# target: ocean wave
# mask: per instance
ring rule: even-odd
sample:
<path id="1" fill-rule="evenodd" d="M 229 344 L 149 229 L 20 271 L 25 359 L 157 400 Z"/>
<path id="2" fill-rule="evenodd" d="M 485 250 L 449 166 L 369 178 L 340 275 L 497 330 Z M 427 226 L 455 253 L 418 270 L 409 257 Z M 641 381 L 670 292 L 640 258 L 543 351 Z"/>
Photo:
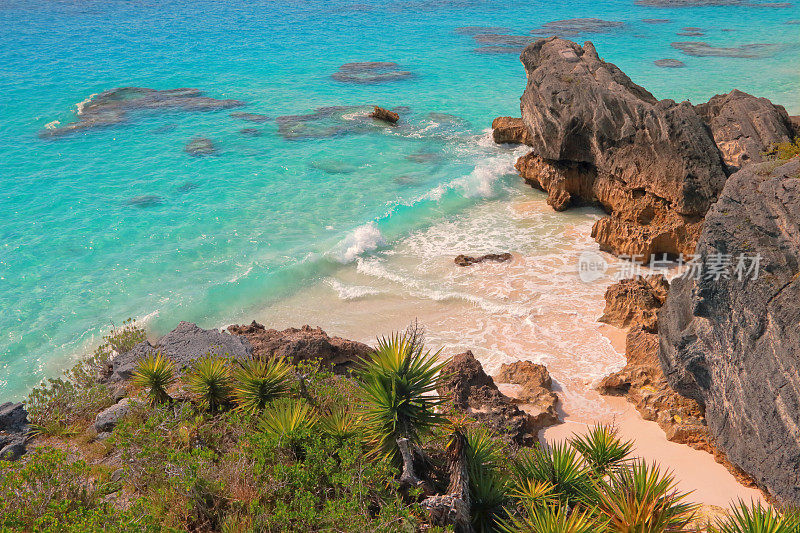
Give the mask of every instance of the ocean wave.
<path id="1" fill-rule="evenodd" d="M 381 294 L 383 291 L 372 287 L 356 285 L 347 285 L 333 278 L 327 278 L 324 282 L 328 285 L 335 291 L 340 299 L 345 300 L 354 300 L 370 296 Z"/>
<path id="2" fill-rule="evenodd" d="M 387 243 L 374 221 L 356 228 L 341 241 L 332 251 L 330 255 L 339 262 L 344 263 L 350 263 L 363 253 L 374 250 Z"/>

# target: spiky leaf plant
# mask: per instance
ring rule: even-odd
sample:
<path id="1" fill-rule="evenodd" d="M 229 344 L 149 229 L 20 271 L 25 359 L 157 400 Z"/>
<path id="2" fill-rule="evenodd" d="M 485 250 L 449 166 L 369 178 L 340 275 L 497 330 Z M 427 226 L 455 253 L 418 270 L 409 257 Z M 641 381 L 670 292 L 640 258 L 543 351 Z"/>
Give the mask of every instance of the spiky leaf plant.
<path id="1" fill-rule="evenodd" d="M 579 501 L 591 487 L 590 470 L 578 456 L 576 451 L 565 443 L 554 443 L 545 447 L 539 446 L 519 456 L 512 467 L 516 487 L 518 491 L 525 487 L 527 481 L 545 482 L 551 484 L 553 493 L 557 494 L 560 502 L 570 506 Z"/>
<path id="2" fill-rule="evenodd" d="M 510 484 L 506 472 L 502 469 L 503 457 L 496 436 L 490 431 L 484 428 L 469 428 L 465 433 L 467 442 L 466 455 L 468 466 L 472 521 L 472 525 L 477 533 L 485 533 L 496 531 L 500 520 L 506 516 L 505 506 L 509 501 Z"/>
<path id="3" fill-rule="evenodd" d="M 656 464 L 650 465 L 642 461 L 637 461 L 628 468 L 619 469 L 611 473 L 607 479 L 600 479 L 595 483 L 595 492 L 591 495 L 598 515 L 607 518 L 611 529 L 617 533 L 669 533 L 686 531 L 687 524 L 691 521 L 698 506 L 685 502 L 687 495 L 677 491 L 674 478 L 669 472 L 662 473 Z"/>
<path id="4" fill-rule="evenodd" d="M 328 435 L 340 439 L 346 439 L 354 436 L 359 433 L 361 422 L 361 417 L 355 414 L 348 409 L 343 407 L 339 407 L 333 409 L 325 416 L 319 420 L 319 426 L 322 431 Z"/>
<path id="5" fill-rule="evenodd" d="M 439 351 L 433 353 L 426 351 L 415 335 L 408 334 L 394 334 L 388 338 L 379 339 L 377 349 L 362 362 L 358 375 L 360 379 L 359 386 L 366 404 L 364 419 L 370 439 L 374 443 L 376 452 L 383 453 L 399 464 L 399 455 L 396 442 L 398 438 L 407 438 L 413 443 L 418 443 L 421 436 L 429 433 L 432 427 L 444 419 L 433 410 L 444 401 L 436 392 L 441 380 L 440 372 L 445 363 L 439 361 Z"/>
<path id="6" fill-rule="evenodd" d="M 232 389 L 231 384 L 231 371 L 227 360 L 215 355 L 208 355 L 196 361 L 186 378 L 187 385 L 190 392 L 194 394 L 199 401 L 200 405 L 213 413 L 230 401 Z"/>
<path id="7" fill-rule="evenodd" d="M 741 500 L 736 504 L 732 506 L 727 517 L 719 519 L 708 529 L 712 533 L 796 533 L 800 532 L 800 516 L 796 513 L 787 513 L 783 515 L 771 507 L 763 506 L 760 502 L 748 504 Z"/>
<path id="8" fill-rule="evenodd" d="M 558 495 L 554 492 L 552 483 L 545 481 L 538 481 L 531 479 L 525 479 L 518 483 L 511 492 L 511 496 L 522 501 L 527 505 L 533 505 L 534 507 L 554 505 L 558 503 Z"/>
<path id="9" fill-rule="evenodd" d="M 560 505 L 554 505 L 536 506 L 528 502 L 522 515 L 502 523 L 501 531 L 508 533 L 603 533 L 608 531 L 604 523 L 594 518 L 587 513 L 576 510 L 570 512 L 566 506 Z"/>
<path id="10" fill-rule="evenodd" d="M 147 394 L 151 402 L 155 404 L 170 402 L 171 398 L 167 392 L 167 390 L 175 381 L 174 363 L 160 352 L 155 353 L 150 353 L 147 357 L 140 359 L 133 374 L 132 381 L 134 385 L 146 389 Z"/>
<path id="11" fill-rule="evenodd" d="M 261 431 L 271 438 L 278 439 L 295 449 L 295 454 L 300 455 L 299 443 L 314 429 L 318 422 L 317 417 L 311 406 L 302 400 L 291 398 L 281 398 L 272 402 L 264 411 L 259 424 Z"/>
<path id="12" fill-rule="evenodd" d="M 275 357 L 265 361 L 257 359 L 248 359 L 239 362 L 237 367 L 234 371 L 234 380 L 233 395 L 239 408 L 250 413 L 260 412 L 272 400 L 288 393 L 290 388 L 290 379 L 292 368 L 283 358 Z"/>
<path id="13" fill-rule="evenodd" d="M 631 441 L 622 441 L 619 437 L 615 428 L 599 424 L 594 426 L 584 435 L 574 435 L 569 441 L 572 447 L 577 450 L 596 474 L 603 476 L 608 472 L 625 464 L 629 457 L 634 445 Z"/>

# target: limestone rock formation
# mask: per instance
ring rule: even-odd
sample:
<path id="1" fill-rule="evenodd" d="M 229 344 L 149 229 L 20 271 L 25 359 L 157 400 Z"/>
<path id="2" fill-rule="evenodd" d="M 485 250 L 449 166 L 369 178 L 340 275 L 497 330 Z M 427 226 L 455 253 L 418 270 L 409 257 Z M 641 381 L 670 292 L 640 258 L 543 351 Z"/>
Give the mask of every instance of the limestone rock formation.
<path id="1" fill-rule="evenodd" d="M 454 258 L 454 263 L 459 266 L 465 267 L 475 264 L 489 261 L 494 262 L 505 262 L 510 261 L 513 257 L 511 253 L 506 252 L 497 254 L 493 253 L 481 255 L 476 257 L 460 254 Z"/>
<path id="2" fill-rule="evenodd" d="M 590 41 L 582 46 L 554 37 L 537 41 L 526 48 L 520 57 L 527 71 L 528 82 L 521 101 L 522 118 L 530 134 L 532 153 L 518 161 L 517 168 L 529 183 L 548 192 L 548 201 L 555 209 L 564 209 L 574 202 L 597 202 L 610 214 L 595 225 L 593 235 L 603 249 L 621 255 L 639 256 L 645 261 L 653 254 L 692 253 L 702 217 L 721 191 L 726 175 L 720 156 L 706 125 L 691 104 L 657 99 L 643 88 L 635 84 L 617 66 L 601 60 Z"/>
<path id="3" fill-rule="evenodd" d="M 599 321 L 621 328 L 636 324 L 641 325 L 644 330 L 651 333 L 657 333 L 657 310 L 664 304 L 669 288 L 669 284 L 663 275 L 652 275 L 647 277 L 639 276 L 632 278 L 624 279 L 610 286 L 605 293 L 606 306 L 604 312 Z"/>
<path id="4" fill-rule="evenodd" d="M 532 445 L 536 442 L 539 429 L 550 424 L 548 419 L 536 421 L 532 416 L 522 410 L 509 398 L 501 393 L 490 376 L 485 373 L 480 363 L 470 351 L 456 355 L 441 371 L 448 376 L 438 393 L 449 397 L 453 408 L 467 413 L 481 423 L 492 429 L 505 439 L 516 445 Z"/>
<path id="5" fill-rule="evenodd" d="M 320 327 L 314 328 L 306 325 L 301 328 L 289 328 L 282 331 L 267 329 L 262 325 L 254 321 L 249 325 L 233 325 L 228 328 L 229 332 L 246 340 L 252 347 L 252 356 L 263 358 L 274 356 L 282 356 L 295 363 L 304 360 L 317 359 L 337 373 L 343 373 L 354 368 L 360 360 L 374 350 L 369 345 L 335 336 L 330 337 Z"/>
<path id="6" fill-rule="evenodd" d="M 707 103 L 695 106 L 696 110 L 708 124 L 725 162 L 731 170 L 738 170 L 746 163 L 763 161 L 763 154 L 774 144 L 790 141 L 793 136 L 793 128 L 786 110 L 781 106 L 774 105 L 767 98 L 758 98 L 738 90 L 734 90 L 727 94 L 713 96 Z"/>
<path id="7" fill-rule="evenodd" d="M 659 316 L 660 340 L 659 356 L 670 384 L 679 392 L 704 406 L 708 425 L 715 442 L 727 455 L 731 462 L 750 474 L 780 502 L 800 505 L 800 329 L 800 178 L 800 158 L 795 158 L 776 168 L 773 162 L 748 165 L 729 179 L 719 200 L 708 213 L 697 249 L 705 268 L 721 259 L 732 262 L 727 276 L 686 276 L 675 280 Z M 736 271 L 740 257 L 750 258 L 743 270 Z M 757 256 L 758 270 L 751 268 Z"/>
<path id="8" fill-rule="evenodd" d="M 492 122 L 493 138 L 494 142 L 500 144 L 531 144 L 528 131 L 521 118 L 509 117 L 498 117 Z"/>
<path id="9" fill-rule="evenodd" d="M 142 403 L 137 400 L 129 398 L 125 398 L 117 403 L 99 412 L 96 416 L 94 426 L 98 434 L 113 431 L 114 427 L 136 406 Z"/>
<path id="10" fill-rule="evenodd" d="M 374 110 L 369 116 L 374 119 L 386 122 L 393 125 L 397 123 L 399 119 L 399 114 L 395 112 L 382 108 L 378 106 L 374 106 Z"/>
<path id="11" fill-rule="evenodd" d="M 7 402 L 0 405 L 0 460 L 9 461 L 13 461 L 19 459 L 26 451 L 27 434 L 29 427 L 27 416 L 27 412 L 22 403 L 17 403 Z"/>
<path id="12" fill-rule="evenodd" d="M 544 365 L 534 363 L 530 361 L 517 361 L 510 364 L 503 364 L 495 378 L 497 382 L 521 385 L 521 391 L 517 394 L 515 399 L 526 405 L 525 412 L 532 416 L 534 425 L 539 428 L 557 424 L 559 420 L 556 408 L 558 401 L 557 395 L 552 392 L 552 379 L 547 369 Z"/>
<path id="13" fill-rule="evenodd" d="M 152 353 L 160 352 L 175 362 L 179 370 L 185 368 L 193 361 L 206 355 L 211 354 L 236 358 L 245 358 L 250 356 L 253 350 L 247 340 L 239 336 L 227 334 L 214 329 L 208 330 L 200 328 L 195 324 L 181 321 L 176 328 L 157 341 L 155 346 L 148 341 L 144 341 L 138 344 L 130 351 L 116 356 L 111 362 L 109 381 L 115 382 L 127 380 L 132 376 L 138 362 L 142 358 Z"/>

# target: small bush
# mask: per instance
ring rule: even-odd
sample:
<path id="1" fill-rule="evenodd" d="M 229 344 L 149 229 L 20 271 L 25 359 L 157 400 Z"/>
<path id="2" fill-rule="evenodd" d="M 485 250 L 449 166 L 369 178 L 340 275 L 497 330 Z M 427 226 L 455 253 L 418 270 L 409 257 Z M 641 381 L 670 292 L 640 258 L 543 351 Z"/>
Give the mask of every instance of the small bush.
<path id="1" fill-rule="evenodd" d="M 132 378 L 132 383 L 136 386 L 144 388 L 152 404 L 166 403 L 172 400 L 167 391 L 167 390 L 175 381 L 174 363 L 160 352 L 150 354 L 138 362 L 137 366 Z"/>
<path id="2" fill-rule="evenodd" d="M 776 144 L 767 152 L 766 156 L 779 160 L 787 160 L 800 154 L 800 136 L 794 138 L 794 140 Z"/>
<path id="3" fill-rule="evenodd" d="M 232 393 L 232 387 L 231 372 L 228 360 L 214 355 L 209 355 L 196 361 L 193 368 L 186 377 L 189 389 L 198 399 L 202 407 L 214 413 L 230 401 Z"/>
<path id="4" fill-rule="evenodd" d="M 290 389 L 290 379 L 292 368 L 281 358 L 274 357 L 266 361 L 255 359 L 250 359 L 240 362 L 238 368 L 234 371 L 235 385 L 233 389 L 233 394 L 240 409 L 253 413 L 263 410 L 266 405 L 274 399 L 287 394 Z"/>

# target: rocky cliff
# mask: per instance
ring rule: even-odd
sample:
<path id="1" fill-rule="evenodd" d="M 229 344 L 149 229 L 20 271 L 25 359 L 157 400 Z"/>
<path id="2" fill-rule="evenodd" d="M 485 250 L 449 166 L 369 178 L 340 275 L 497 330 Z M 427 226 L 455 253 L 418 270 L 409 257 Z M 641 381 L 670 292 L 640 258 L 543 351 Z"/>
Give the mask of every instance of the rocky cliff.
<path id="1" fill-rule="evenodd" d="M 719 199 L 707 215 L 696 251 L 704 266 L 701 276 L 683 276 L 673 281 L 668 297 L 659 315 L 659 356 L 670 384 L 674 389 L 704 406 L 708 426 L 715 442 L 733 463 L 752 475 L 757 483 L 782 502 L 800 505 L 800 332 L 800 159 L 796 158 L 776 168 L 773 162 L 748 165 L 729 178 Z M 715 276 L 720 261 L 728 261 L 727 275 Z M 751 258 L 737 271 L 740 256 Z M 760 259 L 756 269 L 752 258 Z"/>
<path id="2" fill-rule="evenodd" d="M 785 109 L 738 91 L 716 97 L 699 108 L 687 102 L 661 101 L 632 81 L 616 66 L 601 59 L 590 41 L 581 46 L 554 36 L 529 45 L 520 56 L 527 73 L 527 85 L 521 100 L 522 120 L 528 131 L 525 141 L 533 150 L 517 162 L 517 170 L 532 185 L 547 192 L 549 205 L 560 211 L 575 203 L 597 203 L 609 214 L 596 223 L 591 233 L 604 250 L 620 255 L 637 256 L 644 262 L 653 254 L 692 254 L 699 235 L 703 216 L 721 192 L 730 168 L 744 161 L 755 160 L 773 143 L 788 140 L 792 132 Z M 715 138 L 725 148 L 721 153 Z"/>

